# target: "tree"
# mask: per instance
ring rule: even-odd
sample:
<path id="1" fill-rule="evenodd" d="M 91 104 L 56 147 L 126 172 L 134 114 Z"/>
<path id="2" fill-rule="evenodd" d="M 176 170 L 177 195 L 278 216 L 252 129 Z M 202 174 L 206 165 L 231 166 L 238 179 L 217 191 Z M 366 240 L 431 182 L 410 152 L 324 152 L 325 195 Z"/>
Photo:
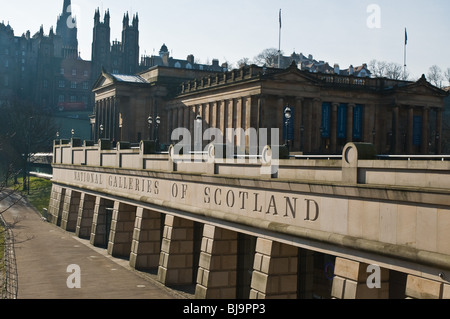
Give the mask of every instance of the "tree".
<path id="1" fill-rule="evenodd" d="M 450 86 L 450 68 L 446 68 L 448 69 L 446 70 L 444 75 L 446 80 L 447 80 L 447 81 Z"/>
<path id="2" fill-rule="evenodd" d="M 273 67 L 278 66 L 278 59 L 279 53 L 278 49 L 273 48 L 269 48 L 264 50 L 256 56 L 254 58 L 254 64 L 259 65 L 257 66 L 262 66 L 266 65 L 268 67 Z M 283 55 L 283 52 L 280 52 L 281 55 Z"/>
<path id="3" fill-rule="evenodd" d="M 374 77 L 379 78 L 386 78 L 394 80 L 407 80 L 409 77 L 409 72 L 405 71 L 403 67 L 400 64 L 391 62 L 373 60 L 369 63 L 368 67 Z"/>
<path id="4" fill-rule="evenodd" d="M 57 130 L 54 122 L 50 116 L 27 102 L 16 100 L 9 105 L 2 108 L 2 115 L 0 118 L 0 138 L 3 142 L 0 148 L 0 157 L 2 161 L 3 170 L 7 168 L 12 171 L 11 174 L 16 175 L 21 171 L 23 178 L 23 189 L 28 190 L 27 179 L 31 155 L 40 152 L 47 152 L 51 150 L 54 133 Z"/>
<path id="5" fill-rule="evenodd" d="M 427 75 L 428 78 L 431 83 L 438 87 L 442 87 L 442 82 L 444 78 L 443 73 L 441 68 L 436 65 L 434 65 L 430 67 Z"/>

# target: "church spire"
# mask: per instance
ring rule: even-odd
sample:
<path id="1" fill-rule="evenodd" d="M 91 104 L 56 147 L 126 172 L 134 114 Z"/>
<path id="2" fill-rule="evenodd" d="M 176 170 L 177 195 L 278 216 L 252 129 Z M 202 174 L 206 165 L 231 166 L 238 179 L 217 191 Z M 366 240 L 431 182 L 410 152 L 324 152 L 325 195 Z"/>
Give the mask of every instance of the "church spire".
<path id="1" fill-rule="evenodd" d="M 62 16 L 66 15 L 67 14 L 71 15 L 71 0 L 64 0 L 63 7 Z"/>
<path id="2" fill-rule="evenodd" d="M 75 18 L 73 15 L 73 11 L 71 5 L 71 0 L 63 0 L 63 12 L 58 18 L 56 29 L 56 34 L 61 36 L 62 40 L 63 48 L 71 50 L 78 53 L 77 27 Z"/>

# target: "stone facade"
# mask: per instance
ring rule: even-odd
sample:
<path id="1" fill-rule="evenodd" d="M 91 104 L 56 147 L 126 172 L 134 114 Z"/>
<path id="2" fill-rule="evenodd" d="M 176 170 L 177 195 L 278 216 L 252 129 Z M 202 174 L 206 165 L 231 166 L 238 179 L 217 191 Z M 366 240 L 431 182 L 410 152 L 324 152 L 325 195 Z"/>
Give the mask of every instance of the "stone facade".
<path id="1" fill-rule="evenodd" d="M 218 158 L 208 155 L 207 161 L 192 161 L 187 165 L 181 165 L 188 159 L 193 160 L 196 155 L 147 154 L 144 147 L 112 150 L 99 145 L 78 147 L 76 142 L 69 144 L 55 143 L 53 186 L 48 219 L 80 237 L 90 233 L 90 243 L 104 248 L 113 256 L 129 259 L 130 266 L 142 270 L 156 272 L 158 280 L 165 285 L 195 287 L 195 297 L 201 299 L 293 299 L 298 298 L 375 299 L 407 298 L 428 299 L 449 298 L 447 274 L 450 268 L 449 229 L 450 212 L 448 172 L 448 161 L 387 160 L 374 158 L 373 145 L 348 143 L 339 160 L 313 159 L 279 160 L 277 175 L 262 175 L 260 169 L 267 163 Z"/>
<path id="2" fill-rule="evenodd" d="M 148 115 L 162 118 L 157 133 L 158 140 L 165 145 L 175 144 L 179 141 L 172 134 L 176 128 L 188 128 L 193 140 L 195 120 L 201 118 L 201 132 L 211 128 L 219 129 L 223 136 L 222 143 L 233 144 L 237 148 L 249 150 L 248 139 L 242 140 L 227 134 L 226 129 L 254 129 L 258 132 L 269 128 L 267 139 L 271 145 L 288 145 L 290 152 L 309 154 L 341 154 L 344 146 L 349 142 L 374 143 L 378 154 L 404 154 L 417 155 L 442 154 L 442 140 L 444 100 L 448 93 L 431 85 L 423 78 L 414 82 L 359 77 L 301 71 L 294 65 L 282 70 L 261 68 L 253 65 L 229 72 L 199 73 L 156 67 L 139 75 L 149 88 L 138 86 L 134 80 L 127 83 L 106 81 L 112 75 L 104 74 L 95 87 L 96 101 L 94 132 L 106 121 L 98 118 L 99 114 L 112 114 L 119 119 L 113 126 L 121 135 L 113 137 L 137 144 L 141 139 L 156 139 L 155 127 L 146 127 Z M 271 142 L 270 128 L 279 128 L 279 138 Z M 283 115 L 288 106 L 293 116 L 288 122 Z M 106 111 L 100 111 L 99 106 L 106 107 Z M 203 141 L 204 148 L 208 141 Z"/>

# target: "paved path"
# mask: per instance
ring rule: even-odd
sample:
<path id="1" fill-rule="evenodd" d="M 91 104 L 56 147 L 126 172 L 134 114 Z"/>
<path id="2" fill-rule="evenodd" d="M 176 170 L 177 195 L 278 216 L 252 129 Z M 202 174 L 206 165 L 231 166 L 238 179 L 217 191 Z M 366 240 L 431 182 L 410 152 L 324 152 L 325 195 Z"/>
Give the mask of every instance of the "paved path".
<path id="1" fill-rule="evenodd" d="M 152 275 L 134 270 L 128 264 L 128 260 L 117 259 L 108 255 L 104 249 L 94 247 L 86 240 L 82 240 L 54 225 L 42 220 L 38 213 L 25 202 L 21 201 L 3 214 L 8 224 L 14 224 L 13 231 L 15 242 L 15 251 L 18 273 L 18 299 L 180 299 L 187 298 L 185 294 L 167 288 L 156 281 Z M 80 267 L 80 280 L 81 288 L 68 289 L 67 278 L 75 273 L 67 272 L 68 266 L 74 264 Z M 9 200 L 0 200 L 0 212 L 9 204 Z"/>

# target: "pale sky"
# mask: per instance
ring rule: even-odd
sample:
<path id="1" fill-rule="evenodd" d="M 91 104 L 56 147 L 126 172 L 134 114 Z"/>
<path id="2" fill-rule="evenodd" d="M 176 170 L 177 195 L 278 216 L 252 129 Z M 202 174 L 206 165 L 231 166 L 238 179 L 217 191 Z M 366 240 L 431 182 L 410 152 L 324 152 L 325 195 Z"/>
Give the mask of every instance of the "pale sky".
<path id="1" fill-rule="evenodd" d="M 342 69 L 351 65 L 357 66 L 375 60 L 393 62 L 403 65 L 405 28 L 408 33 L 407 58 L 408 69 L 413 79 L 427 73 L 430 66 L 437 65 L 444 70 L 450 67 L 450 43 L 449 39 L 450 23 L 450 0 L 297 0 L 170 0 L 164 1 L 142 0 L 72 0 L 78 24 L 79 49 L 83 59 L 90 60 L 94 11 L 100 8 L 102 20 L 106 8 L 111 12 L 111 41 L 116 39 L 120 41 L 123 15 L 128 11 L 130 15 L 138 13 L 140 21 L 140 55 L 157 54 L 164 42 L 175 58 L 184 59 L 192 53 L 202 64 L 217 58 L 221 64 L 226 61 L 233 64 L 243 57 L 251 59 L 266 48 L 278 48 L 279 36 L 279 10 L 282 9 L 282 25 L 281 48 L 287 56 L 294 52 L 313 55 L 315 59 L 327 61 L 332 65 L 338 63 Z M 34 35 L 42 24 L 47 35 L 52 25 L 56 29 L 57 16 L 62 12 L 63 0 L 32 1 L 28 0 L 0 0 L 0 20 L 11 25 L 17 36 L 29 30 Z"/>

